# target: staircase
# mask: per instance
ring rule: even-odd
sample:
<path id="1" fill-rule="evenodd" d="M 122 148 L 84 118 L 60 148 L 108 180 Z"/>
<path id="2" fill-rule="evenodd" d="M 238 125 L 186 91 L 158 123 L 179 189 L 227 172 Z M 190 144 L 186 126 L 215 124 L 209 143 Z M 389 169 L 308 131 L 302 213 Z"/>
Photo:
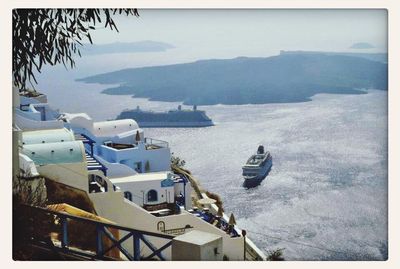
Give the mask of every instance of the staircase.
<path id="1" fill-rule="evenodd" d="M 84 143 L 90 143 L 91 141 L 90 139 L 82 134 L 78 134 L 80 133 L 73 135 L 75 136 L 75 140 L 78 141 L 82 141 Z"/>
<path id="2" fill-rule="evenodd" d="M 106 171 L 108 169 L 98 161 L 95 157 L 91 155 L 87 152 L 85 152 L 85 154 L 87 162 L 87 170 L 91 171 L 92 170 L 99 170 L 103 171 L 104 175 L 106 175 Z"/>
<path id="3" fill-rule="evenodd" d="M 87 136 L 83 134 L 77 133 L 74 135 L 76 141 L 83 141 L 81 142 L 85 145 L 89 145 L 90 149 L 90 154 L 93 155 L 93 146 L 95 143 L 95 141 Z M 85 147 L 86 149 L 86 146 Z"/>
<path id="4" fill-rule="evenodd" d="M 89 171 L 96 170 L 100 170 L 106 175 L 107 168 L 99 161 L 93 156 L 93 146 L 95 143 L 95 141 L 89 137 L 83 134 L 77 133 L 75 134 L 74 134 L 76 142 L 77 141 L 82 141 L 83 144 L 86 144 L 90 146 L 90 152 L 85 146 L 85 154 L 87 162 L 87 170 Z"/>

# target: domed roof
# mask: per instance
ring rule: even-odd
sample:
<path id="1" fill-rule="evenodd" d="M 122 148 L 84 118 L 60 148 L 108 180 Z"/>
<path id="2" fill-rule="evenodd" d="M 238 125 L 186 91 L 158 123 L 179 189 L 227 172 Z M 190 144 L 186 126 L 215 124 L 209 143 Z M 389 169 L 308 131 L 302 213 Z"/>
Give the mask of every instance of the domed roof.
<path id="1" fill-rule="evenodd" d="M 97 136 L 114 136 L 123 133 L 139 129 L 137 122 L 132 119 L 125 119 L 121 120 L 115 120 L 111 121 L 95 122 L 93 125 L 93 134 Z"/>
<path id="2" fill-rule="evenodd" d="M 31 131 L 26 131 L 22 133 L 22 140 L 23 144 L 27 145 L 30 144 L 35 144 L 50 143 L 61 142 L 74 141 L 75 139 L 73 133 L 65 128 L 62 128 L 58 129 L 39 130 Z"/>
<path id="3" fill-rule="evenodd" d="M 35 165 L 53 164 L 66 163 L 79 163 L 84 161 L 84 148 L 82 142 L 78 141 L 70 141 L 66 142 L 49 143 L 39 144 L 34 144 L 24 145 L 21 152 L 34 161 Z"/>

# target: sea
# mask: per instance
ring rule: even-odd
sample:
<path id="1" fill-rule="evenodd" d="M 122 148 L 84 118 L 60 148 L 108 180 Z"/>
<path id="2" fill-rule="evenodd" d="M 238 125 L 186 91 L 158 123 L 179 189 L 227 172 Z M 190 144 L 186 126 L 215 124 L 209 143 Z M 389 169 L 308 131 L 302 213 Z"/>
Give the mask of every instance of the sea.
<path id="1" fill-rule="evenodd" d="M 204 188 L 220 195 L 227 214 L 233 213 L 238 226 L 246 230 L 249 237 L 265 254 L 281 248 L 285 260 L 386 260 L 388 256 L 388 130 L 387 91 L 367 89 L 364 94 L 355 95 L 333 94 L 316 94 L 309 102 L 254 105 L 228 105 L 198 106 L 215 122 L 215 126 L 203 128 L 145 128 L 145 136 L 167 141 L 174 155 L 186 160 L 186 166 L 199 181 Z M 37 78 L 39 82 L 36 89 L 47 94 L 51 106 L 70 113 L 86 112 L 95 120 L 114 119 L 123 109 L 140 107 L 145 110 L 164 111 L 178 107 L 179 102 L 161 102 L 121 95 L 104 95 L 101 91 L 114 85 L 85 84 L 74 80 L 87 75 L 109 71 L 130 65 L 122 54 L 119 58 L 124 65 L 111 65 L 103 58 L 103 65 L 89 57 L 80 61 L 81 67 L 68 71 L 61 67 L 45 69 Z M 267 178 L 257 187 L 246 189 L 242 185 L 241 167 L 261 143 L 273 156 L 273 166 Z M 134 57 L 139 66 L 151 65 Z"/>

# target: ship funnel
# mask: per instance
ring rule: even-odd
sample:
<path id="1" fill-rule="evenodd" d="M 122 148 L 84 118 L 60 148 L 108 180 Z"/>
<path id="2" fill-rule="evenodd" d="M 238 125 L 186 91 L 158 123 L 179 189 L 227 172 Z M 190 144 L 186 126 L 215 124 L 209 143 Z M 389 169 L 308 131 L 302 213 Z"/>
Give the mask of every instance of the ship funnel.
<path id="1" fill-rule="evenodd" d="M 197 105 L 193 105 L 193 110 L 196 111 L 197 109 Z"/>
<path id="2" fill-rule="evenodd" d="M 257 154 L 264 154 L 264 149 L 263 145 L 259 145 L 257 152 Z"/>

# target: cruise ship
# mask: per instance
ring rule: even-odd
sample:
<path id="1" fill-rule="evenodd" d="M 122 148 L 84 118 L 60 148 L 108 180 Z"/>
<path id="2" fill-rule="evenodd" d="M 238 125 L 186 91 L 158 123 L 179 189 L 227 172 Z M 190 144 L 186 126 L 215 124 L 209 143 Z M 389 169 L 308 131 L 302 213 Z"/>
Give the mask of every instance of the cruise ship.
<path id="1" fill-rule="evenodd" d="M 252 187 L 256 186 L 266 177 L 270 170 L 272 166 L 272 157 L 269 151 L 264 151 L 264 146 L 260 145 L 258 148 L 257 153 L 253 155 L 248 159 L 246 163 L 242 168 L 243 172 L 243 176 L 245 180 L 243 185 L 246 187 Z"/>
<path id="2" fill-rule="evenodd" d="M 171 151 L 168 142 L 149 137 L 135 120 L 129 119 L 96 122 L 87 113 L 62 113 L 49 105 L 45 94 L 18 94 L 18 90 L 14 88 L 13 119 L 13 172 L 14 180 L 19 180 L 35 193 L 43 184 L 45 192 L 40 197 L 46 204 L 38 209 L 59 217 L 62 222 L 54 223 L 56 229 L 41 242 L 40 249 L 48 248 L 53 253 L 70 254 L 79 253 L 79 257 L 89 256 L 93 259 L 102 259 L 111 252 L 113 260 L 266 260 L 266 256 L 234 222 L 214 203 L 200 205 L 200 200 L 212 201 L 191 177 L 190 173 L 182 173 L 171 165 Z M 78 226 L 77 221 L 90 221 L 95 222 L 97 226 Z M 87 242 L 97 242 L 84 249 L 80 244 L 85 243 L 82 238 L 87 238 Z M 33 215 L 32 206 L 28 211 Z M 192 200 L 196 192 L 198 197 Z M 73 217 L 73 221 L 65 220 Z M 70 240 L 74 235 L 76 240 Z"/>
<path id="3" fill-rule="evenodd" d="M 206 127 L 214 125 L 213 121 L 206 115 L 205 111 L 197 110 L 197 106 L 195 104 L 192 110 L 182 109 L 182 105 L 178 105 L 178 109 L 170 110 L 166 112 L 158 112 L 141 110 L 139 106 L 135 109 L 131 110 L 124 110 L 118 115 L 116 119 L 133 119 L 142 127 L 148 128 L 157 127 L 171 127 L 175 128 L 184 127 Z"/>

